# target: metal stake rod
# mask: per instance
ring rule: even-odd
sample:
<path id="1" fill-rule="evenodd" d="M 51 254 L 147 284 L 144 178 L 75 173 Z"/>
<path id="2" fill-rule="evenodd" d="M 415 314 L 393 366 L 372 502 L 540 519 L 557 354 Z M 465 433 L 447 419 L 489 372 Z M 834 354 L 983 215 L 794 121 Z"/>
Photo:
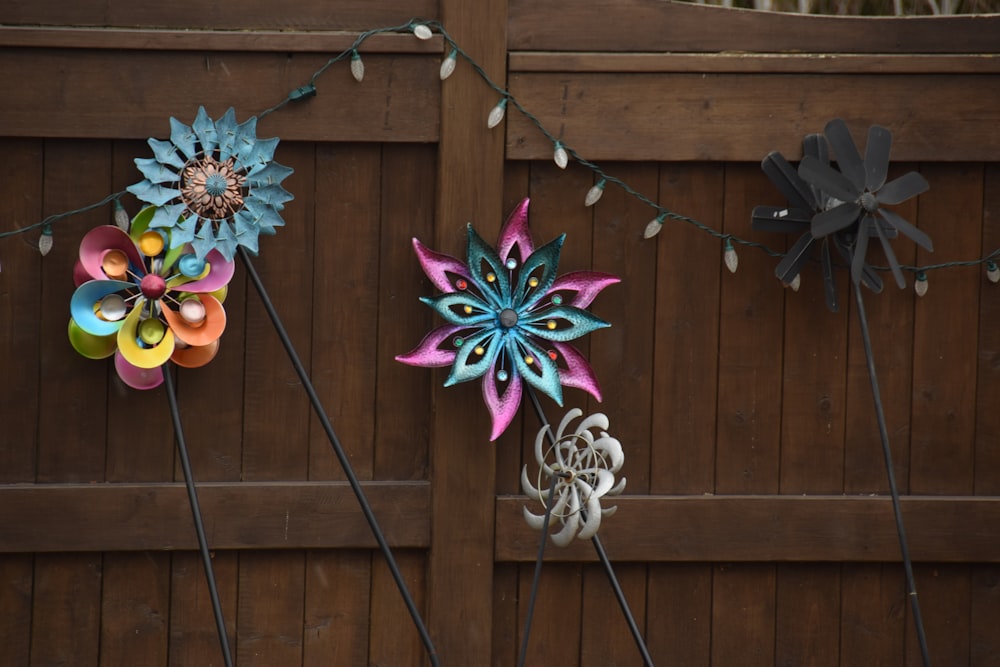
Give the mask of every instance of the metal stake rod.
<path id="1" fill-rule="evenodd" d="M 909 599 L 924 667 L 930 667 L 930 659 L 907 541 L 903 521 L 899 496 L 895 475 L 886 422 L 878 384 L 866 314 L 859 283 L 854 283 L 854 290 L 869 375 L 873 396 L 895 519 L 896 529 L 903 561 Z"/>
<path id="2" fill-rule="evenodd" d="M 200 508 L 179 412 L 176 394 L 171 373 L 171 366 L 168 361 L 162 368 L 175 434 L 176 443 L 183 472 L 198 541 L 199 548 L 207 582 L 216 626 L 224 661 L 226 667 L 232 667 L 233 663 L 228 637 L 209 551 Z"/>
<path id="3" fill-rule="evenodd" d="M 549 523 L 554 503 L 554 492 L 558 479 L 558 475 L 553 475 L 550 481 L 549 494 L 545 506 L 545 510 L 541 532 L 542 536 L 540 540 L 538 552 L 526 617 L 521 649 L 518 663 L 518 667 L 524 667 L 531 628 L 543 561 L 548 532 Z"/>
<path id="4" fill-rule="evenodd" d="M 241 258 L 296 372 L 299 377 L 320 422 L 336 455 L 391 572 L 393 578 L 424 645 L 432 665 L 438 667 L 439 663 L 435 648 L 422 618 L 408 589 L 361 485 L 319 399 L 309 376 L 305 369 L 283 324 L 259 277 L 245 248 L 240 246 L 238 250 Z"/>
<path id="5" fill-rule="evenodd" d="M 653 663 L 647 647 L 619 583 L 611 563 L 607 556 L 599 537 L 595 535 L 591 540 L 604 568 L 633 637 L 647 667 L 653 667 Z M 525 384 L 529 398 L 538 417 L 543 427 L 547 427 L 547 434 L 551 445 L 556 445 L 556 439 L 542 407 L 533 389 L 530 385 Z M 542 541 L 547 540 L 547 533 L 542 535 Z"/>

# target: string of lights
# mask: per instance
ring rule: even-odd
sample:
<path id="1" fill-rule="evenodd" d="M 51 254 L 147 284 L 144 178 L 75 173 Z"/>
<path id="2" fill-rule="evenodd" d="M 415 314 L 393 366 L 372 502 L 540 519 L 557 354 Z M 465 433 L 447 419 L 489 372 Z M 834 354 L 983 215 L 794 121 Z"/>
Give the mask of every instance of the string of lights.
<path id="1" fill-rule="evenodd" d="M 261 112 L 258 119 L 319 94 L 317 81 L 332 65 L 348 60 L 353 78 L 360 83 L 364 80 L 365 69 L 360 49 L 367 40 L 377 35 L 391 33 L 400 34 L 411 33 L 416 39 L 427 40 L 439 33 L 447 48 L 440 69 L 440 78 L 443 82 L 455 71 L 459 57 L 468 64 L 486 85 L 498 95 L 498 103 L 487 113 L 486 126 L 492 130 L 503 122 L 508 107 L 512 107 L 536 128 L 553 145 L 553 160 L 560 169 L 568 168 L 570 160 L 592 172 L 595 183 L 585 194 L 583 204 L 588 207 L 597 204 L 609 184 L 619 187 L 627 194 L 649 207 L 653 214 L 643 233 L 647 239 L 657 236 L 668 220 L 684 223 L 723 242 L 723 263 L 734 274 L 739 266 L 735 245 L 757 250 L 775 258 L 785 257 L 785 253 L 758 241 L 720 231 L 696 219 L 671 210 L 607 171 L 565 144 L 555 135 L 507 89 L 497 83 L 473 57 L 448 32 L 440 21 L 414 19 L 403 24 L 370 29 L 360 33 L 349 47 L 331 58 L 311 76 L 307 83 L 291 91 L 279 102 Z M 109 195 L 100 201 L 75 209 L 49 216 L 38 222 L 0 233 L 0 240 L 41 228 L 37 247 L 44 256 L 52 246 L 54 225 L 72 217 L 114 202 L 114 223 L 127 228 L 127 218 L 119 200 L 125 191 Z M 927 272 L 960 267 L 984 266 L 990 283 L 1000 283 L 1000 247 L 982 257 L 921 265 L 900 265 L 901 269 L 915 274 L 915 290 L 922 296 L 927 291 Z M 872 266 L 877 271 L 890 271 L 888 266 Z M 790 287 L 798 290 L 798 275 Z"/>

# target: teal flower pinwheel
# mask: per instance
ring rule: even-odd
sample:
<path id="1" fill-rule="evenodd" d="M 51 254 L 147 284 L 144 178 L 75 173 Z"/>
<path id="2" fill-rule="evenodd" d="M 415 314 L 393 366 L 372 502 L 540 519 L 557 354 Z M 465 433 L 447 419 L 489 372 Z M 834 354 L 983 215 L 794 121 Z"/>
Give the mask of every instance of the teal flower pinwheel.
<path id="1" fill-rule="evenodd" d="M 232 107 L 216 122 L 210 118 L 201 106 L 191 127 L 170 117 L 171 133 L 169 142 L 151 138 L 147 141 L 154 154 L 154 158 L 137 158 L 135 162 L 145 179 L 126 189 L 139 199 L 157 208 L 149 227 L 170 229 L 172 248 L 190 243 L 198 258 L 203 259 L 215 248 L 228 260 L 232 260 L 238 245 L 257 253 L 259 234 L 275 234 L 275 228 L 285 224 L 279 213 L 293 197 L 280 183 L 294 171 L 273 161 L 278 139 L 256 139 L 256 116 L 238 125 Z"/>
<path id="2" fill-rule="evenodd" d="M 431 331 L 413 351 L 396 357 L 397 361 L 418 367 L 452 366 L 445 386 L 482 378 L 484 399 L 493 419 L 491 440 L 495 440 L 510 424 L 519 406 L 525 382 L 562 404 L 562 385 L 584 389 L 600 401 L 601 391 L 588 361 L 568 342 L 609 325 L 585 309 L 606 286 L 619 282 L 617 276 L 584 270 L 556 277 L 564 235 L 537 249 L 530 238 L 527 198 L 512 213 L 501 230 L 497 250 L 490 247 L 469 224 L 467 234 L 467 263 L 430 250 L 414 238 L 413 245 L 426 275 L 443 294 L 421 299 L 448 323 Z"/>

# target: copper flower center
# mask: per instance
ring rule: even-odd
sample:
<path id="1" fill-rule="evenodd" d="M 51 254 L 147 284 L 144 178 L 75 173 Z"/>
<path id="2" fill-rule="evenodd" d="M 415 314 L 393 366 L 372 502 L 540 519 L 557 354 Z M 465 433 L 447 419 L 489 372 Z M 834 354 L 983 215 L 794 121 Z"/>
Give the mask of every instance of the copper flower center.
<path id="1" fill-rule="evenodd" d="M 200 159 L 189 162 L 181 171 L 181 196 L 188 208 L 199 217 L 216 220 L 229 218 L 244 206 L 243 193 L 245 178 L 235 170 L 235 161 L 231 158 L 221 163 L 211 156 L 205 156 Z"/>

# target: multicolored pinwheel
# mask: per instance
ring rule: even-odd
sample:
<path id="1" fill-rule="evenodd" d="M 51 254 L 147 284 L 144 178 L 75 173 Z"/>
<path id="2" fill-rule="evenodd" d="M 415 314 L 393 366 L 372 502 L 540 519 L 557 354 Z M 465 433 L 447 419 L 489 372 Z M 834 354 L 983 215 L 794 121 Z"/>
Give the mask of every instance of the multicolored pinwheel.
<path id="1" fill-rule="evenodd" d="M 615 483 L 615 475 L 624 464 L 624 453 L 620 442 L 608 434 L 609 421 L 605 414 L 596 413 L 582 420 L 571 434 L 566 431 L 570 422 L 582 415 L 582 411 L 574 407 L 564 417 L 554 437 L 554 443 L 546 450 L 543 444 L 551 429 L 547 424 L 539 432 L 535 441 L 535 455 L 539 468 L 538 486 L 532 485 L 524 465 L 521 479 L 522 489 L 526 495 L 537 498 L 546 506 L 552 494 L 556 495 L 551 512 L 564 526 L 551 537 L 556 546 L 566 547 L 574 538 L 589 539 L 597 534 L 603 517 L 614 513 L 617 507 L 601 508 L 600 499 L 606 496 L 621 494 L 626 484 L 625 477 Z M 523 507 L 524 518 L 533 529 L 540 530 L 544 527 L 544 515 L 537 515 Z M 550 495 L 550 484 L 554 476 L 557 480 Z M 598 429 L 598 436 L 594 436 L 593 429 Z"/>
<path id="2" fill-rule="evenodd" d="M 426 275 L 443 294 L 420 299 L 434 309 L 448 324 L 432 330 L 414 350 L 395 358 L 402 363 L 423 367 L 453 366 L 444 386 L 482 378 L 484 399 L 492 417 L 491 441 L 495 439 L 508 427 L 520 404 L 524 380 L 562 405 L 562 385 L 584 389 L 600 401 L 600 389 L 588 361 L 568 342 L 609 324 L 585 310 L 601 290 L 620 280 L 612 275 L 590 271 L 572 272 L 557 278 L 558 263 L 565 234 L 536 250 L 528 226 L 528 199 L 523 200 L 505 221 L 495 251 L 468 225 L 467 263 L 431 250 L 413 238 L 413 246 Z"/>
<path id="3" fill-rule="evenodd" d="M 275 234 L 275 228 L 285 224 L 279 213 L 293 196 L 279 184 L 294 171 L 273 161 L 278 138 L 259 140 L 256 136 L 256 116 L 238 125 L 232 107 L 216 122 L 209 118 L 204 108 L 200 107 L 193 125 L 188 126 L 170 117 L 171 132 L 170 141 L 148 139 L 155 158 L 137 158 L 135 162 L 145 179 L 127 188 L 135 196 L 157 208 L 149 227 L 171 230 L 171 249 L 191 243 L 197 257 L 203 259 L 216 248 L 226 260 L 232 260 L 237 247 L 242 246 L 255 254 L 258 249 L 258 234 Z"/>
<path id="4" fill-rule="evenodd" d="M 198 257 L 187 244 L 171 248 L 171 231 L 150 228 L 156 209 L 149 207 L 140 212 L 133 220 L 130 233 L 109 225 L 94 228 L 83 237 L 74 277 L 77 286 L 70 303 L 69 339 L 74 348 L 85 357 L 97 359 L 115 355 L 115 365 L 121 380 L 135 389 L 149 389 L 157 386 L 163 381 L 162 366 L 169 360 L 184 367 L 200 367 L 215 357 L 226 322 L 226 316 L 222 304 L 236 265 L 216 250 L 209 251 L 204 259 Z"/>

